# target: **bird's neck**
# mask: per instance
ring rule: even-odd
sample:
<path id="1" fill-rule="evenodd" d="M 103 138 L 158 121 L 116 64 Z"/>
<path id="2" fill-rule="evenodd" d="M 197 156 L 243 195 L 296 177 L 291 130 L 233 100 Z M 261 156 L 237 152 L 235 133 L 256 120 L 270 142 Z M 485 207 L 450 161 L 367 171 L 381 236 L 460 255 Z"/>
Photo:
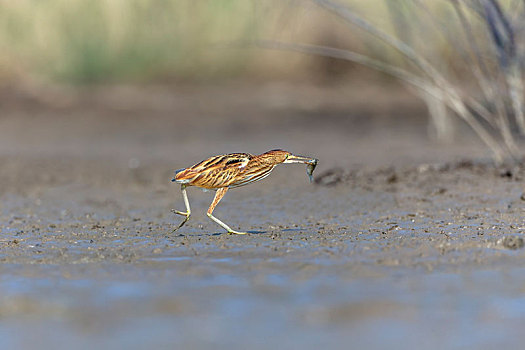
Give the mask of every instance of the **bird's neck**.
<path id="1" fill-rule="evenodd" d="M 269 166 L 274 166 L 278 164 L 273 157 L 269 156 L 267 156 L 264 154 L 261 155 L 257 157 L 257 159 L 258 162 Z"/>

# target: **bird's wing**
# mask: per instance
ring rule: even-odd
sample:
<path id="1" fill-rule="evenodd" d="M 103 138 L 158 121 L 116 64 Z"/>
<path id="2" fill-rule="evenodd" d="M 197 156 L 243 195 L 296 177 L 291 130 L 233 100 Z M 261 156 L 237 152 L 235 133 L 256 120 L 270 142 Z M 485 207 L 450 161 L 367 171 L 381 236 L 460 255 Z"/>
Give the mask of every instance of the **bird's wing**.
<path id="1" fill-rule="evenodd" d="M 177 175 L 177 180 L 183 181 L 187 181 L 188 184 L 205 188 L 216 188 L 225 187 L 236 180 L 244 170 L 249 161 L 254 157 L 252 155 L 244 153 L 233 153 L 235 154 L 222 155 L 211 157 L 185 170 Z"/>
<path id="2" fill-rule="evenodd" d="M 276 165 L 270 164 L 257 164 L 253 166 L 248 165 L 234 180 L 229 183 L 229 188 L 234 188 L 244 186 L 261 180 L 267 177 L 271 172 Z"/>
<path id="3" fill-rule="evenodd" d="M 220 155 L 211 157 L 200 162 L 187 169 L 198 172 L 216 169 L 226 168 L 231 166 L 238 167 L 243 165 L 245 166 L 253 156 L 249 154 L 245 153 L 232 153 L 234 154 Z"/>

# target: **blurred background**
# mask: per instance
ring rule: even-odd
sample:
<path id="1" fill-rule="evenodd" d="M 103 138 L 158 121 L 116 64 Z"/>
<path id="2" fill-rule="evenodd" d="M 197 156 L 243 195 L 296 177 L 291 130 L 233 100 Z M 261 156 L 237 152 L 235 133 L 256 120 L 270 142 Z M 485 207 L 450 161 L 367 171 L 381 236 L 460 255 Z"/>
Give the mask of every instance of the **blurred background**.
<path id="1" fill-rule="evenodd" d="M 356 69 L 355 65 L 346 65 L 330 60 L 255 48 L 255 41 L 260 39 L 319 44 L 363 49 L 368 54 L 387 54 L 364 37 L 363 33 L 348 26 L 313 2 L 292 0 L 259 2 L 234 0 L 224 1 L 82 1 L 52 1 L 44 4 L 31 1 L 9 2 L 4 0 L 1 17 L 2 29 L 2 80 L 32 79 L 73 85 L 126 83 L 131 84 L 198 82 L 239 79 L 292 81 L 343 80 L 345 73 Z M 362 14 L 368 16 L 385 29 L 391 30 L 393 25 L 388 2 L 380 0 L 347 2 Z M 426 49 L 438 51 L 445 57 L 454 60 L 442 41 L 431 43 Z M 442 13 L 442 19 L 453 14 L 445 3 L 437 1 L 431 9 Z"/>
<path id="2" fill-rule="evenodd" d="M 94 119 L 106 114 L 99 122 L 112 123 L 107 119 L 121 115 L 154 118 L 162 114 L 171 114 L 170 120 L 199 117 L 208 128 L 197 133 L 217 131 L 210 118 L 223 125 L 227 122 L 249 123 L 280 114 L 295 115 L 292 124 L 324 119 L 346 126 L 353 117 L 347 136 L 351 138 L 353 130 L 366 127 L 378 117 L 390 117 L 386 122 L 424 128 L 407 130 L 409 135 L 424 133 L 432 140 L 447 144 L 457 141 L 458 128 L 472 131 L 483 144 L 481 153 L 500 161 L 519 158 L 521 154 L 518 144 L 524 133 L 522 70 L 523 46 L 523 5 L 521 1 L 382 1 L 244 1 L 240 0 L 208 1 L 84 1 L 80 0 L 40 2 L 25 0 L 15 2 L 3 1 L 0 16 L 0 81 L 3 109 L 14 104 L 23 109 L 34 103 L 50 108 L 72 108 L 83 116 L 98 105 L 105 113 L 94 113 Z M 262 152 L 266 147 L 261 143 L 250 151 Z M 4 126 L 7 136 L 16 134 Z M 63 130 L 71 136 L 76 130 Z M 186 132 L 192 133 L 194 129 L 186 127 Z"/>

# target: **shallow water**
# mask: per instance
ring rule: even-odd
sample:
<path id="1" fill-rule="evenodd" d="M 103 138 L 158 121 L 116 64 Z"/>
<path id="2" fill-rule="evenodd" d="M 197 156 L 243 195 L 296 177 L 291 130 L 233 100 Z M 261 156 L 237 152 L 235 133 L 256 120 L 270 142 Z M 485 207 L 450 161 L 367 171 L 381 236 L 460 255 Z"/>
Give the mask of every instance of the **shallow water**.
<path id="1" fill-rule="evenodd" d="M 147 345 L 162 348 L 177 347 L 206 348 L 266 348 L 273 346 L 284 348 L 329 346 L 335 348 L 402 348 L 424 346 L 430 348 L 488 348 L 520 345 L 525 308 L 523 268 L 509 272 L 495 269 L 463 273 L 432 273 L 418 272 L 405 276 L 399 272 L 388 275 L 348 280 L 329 275 L 311 276 L 307 279 L 295 276 L 265 274 L 254 278 L 244 273 L 242 277 L 227 274 L 198 277 L 176 277 L 165 271 L 162 283 L 147 276 L 145 281 L 68 280 L 61 278 L 15 278 L 5 274 L 1 280 L 3 319 L 0 326 L 4 347 L 9 348 L 29 348 L 37 342 L 41 348 L 62 347 L 88 348 L 99 344 L 111 348 L 128 347 L 135 350 Z M 176 263 L 171 268 L 177 270 Z"/>

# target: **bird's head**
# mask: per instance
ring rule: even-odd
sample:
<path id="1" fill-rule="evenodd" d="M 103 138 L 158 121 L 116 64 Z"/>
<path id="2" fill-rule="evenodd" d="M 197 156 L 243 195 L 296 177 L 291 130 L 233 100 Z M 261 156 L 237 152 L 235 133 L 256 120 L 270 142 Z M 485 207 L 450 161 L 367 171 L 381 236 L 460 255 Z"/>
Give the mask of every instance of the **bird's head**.
<path id="1" fill-rule="evenodd" d="M 287 151 L 278 149 L 276 150 L 272 150 L 265 153 L 261 155 L 261 156 L 269 161 L 276 163 L 274 164 L 287 163 L 298 163 L 311 164 L 315 161 L 317 164 L 317 160 L 313 158 L 303 156 L 295 155 Z"/>

